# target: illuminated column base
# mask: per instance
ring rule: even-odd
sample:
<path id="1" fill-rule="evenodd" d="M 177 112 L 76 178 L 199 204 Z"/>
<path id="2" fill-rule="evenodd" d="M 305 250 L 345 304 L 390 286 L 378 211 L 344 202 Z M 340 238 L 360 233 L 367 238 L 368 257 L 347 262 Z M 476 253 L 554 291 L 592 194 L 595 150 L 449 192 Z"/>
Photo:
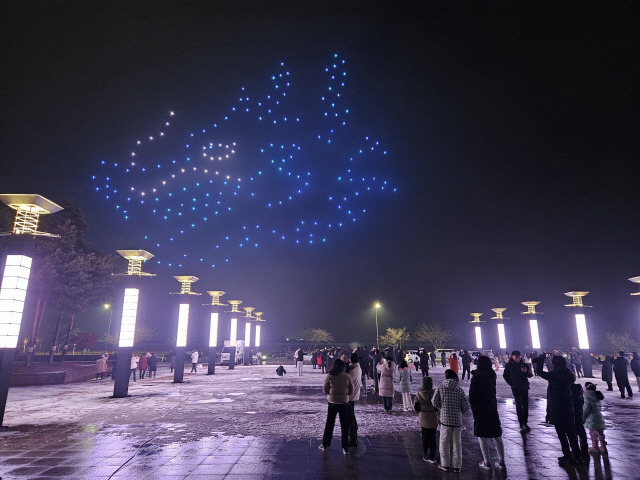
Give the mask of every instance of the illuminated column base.
<path id="1" fill-rule="evenodd" d="M 183 383 L 185 364 L 185 347 L 177 347 L 175 351 L 176 357 L 174 373 L 174 379 L 172 383 Z"/>
<path id="2" fill-rule="evenodd" d="M 133 288 L 125 288 L 123 302 L 123 306 L 120 329 L 120 335 L 118 349 L 118 360 L 116 366 L 116 371 L 111 373 L 114 375 L 114 389 L 112 398 L 122 398 L 129 397 L 128 389 L 130 378 L 130 364 L 133 351 L 133 346 L 139 296 L 139 289 Z"/>
<path id="3" fill-rule="evenodd" d="M 529 319 L 530 326 L 531 338 L 532 345 L 532 349 L 536 350 L 541 349 L 540 337 L 539 336 L 538 321 L 535 319 Z"/>
<path id="4" fill-rule="evenodd" d="M 115 370 L 112 374 L 114 377 L 114 388 L 113 395 L 109 398 L 122 398 L 129 397 L 128 389 L 130 378 L 130 364 L 133 352 L 133 347 L 120 347 L 117 352 L 118 354 L 118 358 Z"/>
<path id="5" fill-rule="evenodd" d="M 482 349 L 482 340 L 481 327 L 477 326 L 475 328 L 476 348 L 478 349 Z"/>
<path id="6" fill-rule="evenodd" d="M 505 331 L 504 324 L 498 324 L 497 326 L 498 330 L 499 344 L 499 348 L 503 350 L 507 348 Z"/>

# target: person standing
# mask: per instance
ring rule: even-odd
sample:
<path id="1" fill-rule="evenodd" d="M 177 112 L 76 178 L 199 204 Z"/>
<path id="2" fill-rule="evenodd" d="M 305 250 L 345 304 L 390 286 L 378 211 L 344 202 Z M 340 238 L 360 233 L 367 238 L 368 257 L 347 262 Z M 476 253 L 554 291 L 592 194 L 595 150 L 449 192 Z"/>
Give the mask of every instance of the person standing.
<path id="1" fill-rule="evenodd" d="M 425 349 L 424 348 L 419 351 L 418 357 L 419 355 L 420 370 L 421 368 L 422 377 L 429 376 L 429 356 Z"/>
<path id="2" fill-rule="evenodd" d="M 462 447 L 461 442 L 462 420 L 461 415 L 470 409 L 468 400 L 464 392 L 458 385 L 458 376 L 455 371 L 448 368 L 445 372 L 445 379 L 441 387 L 437 389 L 432 401 L 434 407 L 439 410 L 441 430 L 440 431 L 440 464 L 437 466 L 442 470 L 449 472 L 452 468 L 454 473 L 459 473 L 462 465 Z"/>
<path id="3" fill-rule="evenodd" d="M 341 428 L 341 443 L 344 455 L 348 455 L 349 451 L 349 431 L 348 404 L 350 396 L 353 392 L 353 384 L 351 378 L 345 371 L 345 364 L 337 358 L 333 363 L 332 367 L 328 374 L 325 378 L 323 386 L 323 392 L 327 394 L 328 406 L 328 412 L 322 442 L 319 448 L 325 452 L 331 444 L 335 422 L 336 415 L 338 414 Z"/>
<path id="4" fill-rule="evenodd" d="M 547 407 L 549 420 L 554 426 L 561 445 L 563 456 L 559 457 L 559 461 L 581 465 L 582 463 L 575 427 L 571 386 L 575 381 L 575 377 L 567 367 L 566 359 L 560 355 L 554 355 L 552 361 L 553 369 L 549 372 L 543 371 L 543 364 L 547 355 L 543 354 L 537 359 L 536 368 L 539 376 L 548 381 L 547 398 Z"/>
<path id="5" fill-rule="evenodd" d="M 433 351 L 430 353 L 431 367 L 434 368 L 436 367 L 436 361 L 437 357 L 435 351 Z"/>
<path id="6" fill-rule="evenodd" d="M 327 365 L 327 351 L 325 347 L 321 352 L 320 354 L 321 368 L 321 373 L 324 374 L 328 372 Z"/>
<path id="7" fill-rule="evenodd" d="M 580 453 L 583 458 L 589 458 L 587 437 L 584 425 L 583 417 L 584 399 L 584 393 L 582 385 L 578 383 L 571 384 L 571 389 L 574 413 L 574 421 L 580 447 Z"/>
<path id="8" fill-rule="evenodd" d="M 628 374 L 628 362 L 623 351 L 619 351 L 617 357 L 613 363 L 613 370 L 619 390 L 621 394 L 621 398 L 625 398 L 625 388 L 629 398 L 633 398 L 633 393 L 629 383 Z"/>
<path id="9" fill-rule="evenodd" d="M 441 353 L 441 359 L 442 367 L 445 368 L 446 368 L 446 354 L 443 350 Z"/>
<path id="10" fill-rule="evenodd" d="M 154 380 L 156 378 L 157 366 L 158 359 L 155 355 L 154 353 L 151 353 L 148 359 L 148 367 L 149 377 L 150 379 L 153 375 Z"/>
<path id="11" fill-rule="evenodd" d="M 104 374 L 107 370 L 107 360 L 108 354 L 104 353 L 106 354 L 101 355 L 99 359 L 96 362 L 96 380 L 103 380 L 104 378 Z M 106 355 L 107 357 L 104 356 Z"/>
<path id="12" fill-rule="evenodd" d="M 139 361 L 139 357 L 137 355 L 133 354 L 132 355 L 130 363 L 130 373 L 133 377 L 133 380 L 135 383 L 136 379 L 136 370 L 138 366 Z"/>
<path id="13" fill-rule="evenodd" d="M 191 354 L 191 358 L 192 368 L 190 372 L 191 373 L 197 373 L 197 365 L 199 357 L 199 353 L 197 349 L 195 349 Z"/>
<path id="14" fill-rule="evenodd" d="M 611 355 L 606 355 L 603 361 L 598 360 L 602 365 L 602 379 L 607 385 L 607 391 L 613 391 L 612 381 L 613 379 L 613 363 Z"/>
<path id="15" fill-rule="evenodd" d="M 450 369 L 454 370 L 457 376 L 459 373 L 459 366 L 458 357 L 457 355 L 454 351 L 449 358 L 449 365 Z"/>
<path id="16" fill-rule="evenodd" d="M 471 378 L 470 370 L 470 366 L 472 361 L 472 357 L 471 356 L 468 352 L 467 350 L 464 350 L 462 355 L 461 356 L 462 363 L 463 367 L 462 380 L 466 379 L 465 378 L 465 371 L 467 374 L 467 379 Z"/>
<path id="17" fill-rule="evenodd" d="M 378 368 L 381 372 L 379 382 L 379 394 L 382 398 L 383 409 L 387 412 L 391 412 L 392 410 L 394 391 L 394 375 L 396 364 L 389 355 L 378 364 Z"/>
<path id="18" fill-rule="evenodd" d="M 171 351 L 169 354 L 170 362 L 170 373 L 173 373 L 176 366 L 176 356 L 175 352 Z"/>
<path id="19" fill-rule="evenodd" d="M 633 357 L 630 363 L 631 368 L 636 378 L 636 381 L 640 392 L 640 357 L 637 352 L 632 352 Z"/>
<path id="20" fill-rule="evenodd" d="M 478 439 L 483 458 L 478 467 L 484 470 L 492 470 L 492 465 L 488 439 L 493 439 L 499 459 L 495 464 L 496 468 L 506 472 L 504 452 L 504 446 L 502 440 L 502 431 L 497 406 L 496 381 L 496 374 L 493 370 L 491 360 L 486 356 L 479 356 L 477 362 L 477 367 L 473 372 L 469 390 L 469 400 L 474 420 L 474 434 Z"/>
<path id="21" fill-rule="evenodd" d="M 302 376 L 302 372 L 304 360 L 304 351 L 300 348 L 299 348 L 296 355 L 296 364 L 298 372 L 298 376 Z"/>
<path id="22" fill-rule="evenodd" d="M 348 407 L 349 421 L 349 446 L 358 446 L 358 426 L 355 414 L 355 402 L 360 398 L 360 390 L 362 386 L 362 370 L 359 361 L 359 355 L 355 352 L 351 354 L 350 360 L 351 364 L 347 373 L 350 377 L 353 385 L 353 390 L 349 397 Z"/>
<path id="23" fill-rule="evenodd" d="M 589 452 L 595 453 L 601 451 L 606 454 L 606 444 L 604 431 L 606 427 L 604 419 L 601 412 L 601 401 L 605 398 L 601 392 L 596 390 L 596 385 L 590 382 L 585 383 L 586 390 L 584 394 L 584 399 L 583 414 L 584 426 L 589 430 L 589 434 L 593 445 L 589 448 Z"/>
<path id="24" fill-rule="evenodd" d="M 140 379 L 144 379 L 148 366 L 147 357 L 144 353 L 142 354 L 141 354 L 138 366 L 139 372 L 139 377 Z"/>
<path id="25" fill-rule="evenodd" d="M 403 410 L 407 412 L 412 410 L 411 391 L 411 384 L 412 380 L 411 369 L 405 360 L 402 360 L 399 367 L 399 375 L 400 387 L 402 395 L 403 405 Z"/>
<path id="26" fill-rule="evenodd" d="M 579 350 L 575 347 L 573 347 L 572 350 L 572 358 L 576 373 L 578 378 L 582 377 L 583 376 L 582 367 L 582 356 Z"/>
<path id="27" fill-rule="evenodd" d="M 530 386 L 528 378 L 531 378 L 533 375 L 529 367 L 522 361 L 520 351 L 514 350 L 504 370 L 503 377 L 507 383 L 511 388 L 516 407 L 517 416 L 520 426 L 521 431 L 527 432 L 531 430 L 528 425 L 529 391 Z"/>
<path id="28" fill-rule="evenodd" d="M 414 403 L 414 409 L 419 412 L 418 418 L 421 428 L 423 452 L 423 460 L 429 463 L 437 463 L 436 458 L 436 431 L 438 424 L 438 415 L 436 409 L 431 402 L 434 395 L 432 377 L 422 377 L 421 387 L 416 395 Z"/>

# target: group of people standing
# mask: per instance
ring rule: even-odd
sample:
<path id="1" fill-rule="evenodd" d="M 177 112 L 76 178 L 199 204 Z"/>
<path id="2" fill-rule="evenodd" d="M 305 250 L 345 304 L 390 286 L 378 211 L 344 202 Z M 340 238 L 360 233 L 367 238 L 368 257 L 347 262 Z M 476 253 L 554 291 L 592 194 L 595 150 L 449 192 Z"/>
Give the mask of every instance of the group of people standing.
<path id="1" fill-rule="evenodd" d="M 136 370 L 139 370 L 139 379 L 144 379 L 146 374 L 149 378 L 156 378 L 158 359 L 153 352 L 147 352 L 138 356 L 136 353 L 132 354 L 130 362 L 130 379 L 132 376 L 134 383 L 136 380 Z"/>

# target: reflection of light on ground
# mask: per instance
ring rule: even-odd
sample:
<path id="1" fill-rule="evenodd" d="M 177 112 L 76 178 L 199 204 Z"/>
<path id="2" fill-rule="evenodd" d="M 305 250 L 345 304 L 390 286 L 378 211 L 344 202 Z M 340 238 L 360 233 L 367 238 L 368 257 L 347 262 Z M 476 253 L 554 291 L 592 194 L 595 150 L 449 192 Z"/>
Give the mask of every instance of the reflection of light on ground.
<path id="1" fill-rule="evenodd" d="M 258 412 L 252 411 L 251 411 L 244 412 L 247 414 L 254 415 Z"/>
<path id="2" fill-rule="evenodd" d="M 514 404 L 513 399 L 508 398 L 504 400 L 506 401 L 505 402 L 507 406 L 513 406 Z"/>
<path id="3" fill-rule="evenodd" d="M 226 395 L 235 396 L 240 396 L 245 395 L 244 393 L 240 392 L 231 392 L 233 393 L 229 393 Z"/>

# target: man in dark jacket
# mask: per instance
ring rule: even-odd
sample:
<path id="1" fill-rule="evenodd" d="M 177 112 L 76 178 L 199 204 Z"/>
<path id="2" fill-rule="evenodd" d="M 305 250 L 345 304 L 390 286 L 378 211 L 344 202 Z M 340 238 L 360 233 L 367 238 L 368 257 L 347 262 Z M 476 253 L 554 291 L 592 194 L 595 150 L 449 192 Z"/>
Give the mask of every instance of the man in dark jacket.
<path id="1" fill-rule="evenodd" d="M 637 382 L 639 390 L 640 392 L 640 357 L 637 352 L 633 352 L 633 357 L 630 363 L 633 372 Z"/>
<path id="2" fill-rule="evenodd" d="M 617 357 L 613 363 L 613 370 L 616 380 L 619 389 L 621 394 L 621 398 L 625 398 L 625 387 L 629 398 L 633 397 L 633 393 L 629 383 L 628 374 L 628 362 L 623 351 L 619 351 Z"/>
<path id="3" fill-rule="evenodd" d="M 436 355 L 435 351 L 433 351 L 430 353 L 431 367 L 435 368 L 436 366 Z"/>
<path id="4" fill-rule="evenodd" d="M 536 369 L 539 376 L 548 381 L 547 400 L 548 413 L 550 421 L 555 427 L 562 449 L 563 457 L 559 457 L 559 461 L 581 465 L 582 462 L 574 420 L 573 401 L 571 391 L 571 386 L 575 381 L 575 377 L 567 367 L 566 359 L 562 356 L 554 355 L 552 361 L 553 370 L 549 372 L 543 371 L 543 365 L 546 355 L 542 354 L 536 361 Z"/>
<path id="5" fill-rule="evenodd" d="M 421 372 L 423 377 L 429 376 L 429 356 L 425 349 L 420 349 L 419 353 L 418 353 L 420 365 Z"/>
<path id="6" fill-rule="evenodd" d="M 517 415 L 521 431 L 527 432 L 531 430 L 528 424 L 528 409 L 529 403 L 528 392 L 530 387 L 528 378 L 532 377 L 533 375 L 528 366 L 523 362 L 520 351 L 514 350 L 504 370 L 503 377 L 511 387 L 515 402 Z"/>
<path id="7" fill-rule="evenodd" d="M 443 352 L 441 352 L 441 359 L 442 365 L 445 369 L 446 367 L 446 354 L 443 350 Z"/>
<path id="8" fill-rule="evenodd" d="M 470 366 L 472 361 L 472 357 L 471 356 L 466 349 L 461 356 L 463 368 L 462 376 L 462 380 L 464 380 L 465 376 L 465 371 L 467 374 L 467 379 L 471 378 L 470 370 Z"/>

